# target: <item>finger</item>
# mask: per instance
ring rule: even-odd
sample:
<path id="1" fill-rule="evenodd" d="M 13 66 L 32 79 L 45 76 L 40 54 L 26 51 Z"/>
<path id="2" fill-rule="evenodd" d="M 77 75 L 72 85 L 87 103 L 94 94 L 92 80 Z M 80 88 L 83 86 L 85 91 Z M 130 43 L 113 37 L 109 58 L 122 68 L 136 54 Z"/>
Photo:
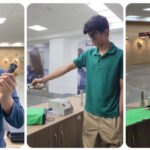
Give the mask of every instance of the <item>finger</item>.
<path id="1" fill-rule="evenodd" d="M 3 84 L 3 79 L 0 79 L 0 87 L 1 89 L 4 85 Z"/>
<path id="2" fill-rule="evenodd" d="M 37 83 L 38 84 L 35 84 L 34 88 L 39 89 L 39 90 L 43 88 L 44 87 L 39 86 L 41 85 Z"/>
<path id="3" fill-rule="evenodd" d="M 16 82 L 16 78 L 15 78 L 14 74 L 10 73 L 3 73 L 2 76 L 8 76 L 15 82 Z"/>
<path id="4" fill-rule="evenodd" d="M 31 83 L 31 84 L 33 87 L 36 82 L 37 84 L 37 79 L 34 79 Z"/>
<path id="5" fill-rule="evenodd" d="M 0 82 L 2 86 L 2 90 L 6 91 L 7 90 L 14 90 L 16 88 L 13 86 L 11 86 L 3 79 L 2 78 Z"/>
<path id="6" fill-rule="evenodd" d="M 4 75 L 6 76 L 2 76 L 1 79 L 5 80 L 13 89 L 16 87 L 16 83 L 10 76 Z"/>
<path id="7" fill-rule="evenodd" d="M 36 83 L 35 85 L 34 83 L 34 88 L 39 89 L 40 89 L 39 85 Z"/>

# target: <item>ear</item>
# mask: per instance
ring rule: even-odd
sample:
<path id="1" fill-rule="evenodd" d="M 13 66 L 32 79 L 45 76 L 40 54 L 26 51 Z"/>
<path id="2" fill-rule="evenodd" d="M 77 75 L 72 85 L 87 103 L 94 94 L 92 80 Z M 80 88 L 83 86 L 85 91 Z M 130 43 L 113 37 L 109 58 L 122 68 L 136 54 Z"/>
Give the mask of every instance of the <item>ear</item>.
<path id="1" fill-rule="evenodd" d="M 108 38 L 109 34 L 109 29 L 105 29 L 104 32 L 104 33 Z"/>

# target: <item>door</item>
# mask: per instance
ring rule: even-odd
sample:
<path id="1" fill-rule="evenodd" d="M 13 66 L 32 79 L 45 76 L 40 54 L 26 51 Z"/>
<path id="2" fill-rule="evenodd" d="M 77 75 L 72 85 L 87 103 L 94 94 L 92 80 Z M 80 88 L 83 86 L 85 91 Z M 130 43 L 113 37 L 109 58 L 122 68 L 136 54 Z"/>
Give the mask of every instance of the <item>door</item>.
<path id="1" fill-rule="evenodd" d="M 128 126 L 126 131 L 126 135 L 127 145 L 130 147 L 150 147 L 150 118 L 149 120 L 145 120 L 141 122 Z"/>
<path id="2" fill-rule="evenodd" d="M 79 113 L 79 114 L 73 116 L 67 119 L 66 119 L 59 123 L 58 136 L 58 146 L 61 147 L 82 147 L 82 133 L 83 117 L 83 113 Z"/>
<path id="3" fill-rule="evenodd" d="M 57 125 L 54 125 L 50 126 L 39 131 L 32 134 L 28 136 L 27 141 L 29 146 L 35 148 L 40 147 L 38 148 L 42 147 L 44 148 L 45 147 L 59 147 L 57 146 L 58 144 L 58 137 L 57 132 L 58 128 Z"/>

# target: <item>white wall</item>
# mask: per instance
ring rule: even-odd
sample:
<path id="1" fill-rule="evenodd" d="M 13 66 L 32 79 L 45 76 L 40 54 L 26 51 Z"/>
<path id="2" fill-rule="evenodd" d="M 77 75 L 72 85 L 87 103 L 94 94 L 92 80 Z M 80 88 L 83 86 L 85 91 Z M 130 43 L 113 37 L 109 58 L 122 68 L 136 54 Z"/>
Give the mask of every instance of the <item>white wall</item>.
<path id="1" fill-rule="evenodd" d="M 118 47 L 122 49 L 123 49 L 123 31 L 121 30 L 122 31 L 110 32 L 110 36 L 109 37 L 110 41 L 111 41 Z"/>
<path id="2" fill-rule="evenodd" d="M 83 40 L 85 40 L 85 37 L 77 36 L 75 37 L 71 36 L 73 37 L 63 38 L 59 38 L 53 39 L 49 41 L 50 47 L 49 60 L 49 62 L 50 74 L 58 68 L 73 61 L 77 56 L 78 44 Z M 53 80 L 49 82 L 48 87 L 49 85 L 49 92 L 57 93 L 62 94 L 69 93 L 73 94 L 77 94 L 77 69 L 70 72 L 63 76 Z M 118 31 L 116 32 L 110 32 L 110 41 L 114 42 L 115 45 L 122 49 L 123 49 L 123 36 L 122 31 Z"/>

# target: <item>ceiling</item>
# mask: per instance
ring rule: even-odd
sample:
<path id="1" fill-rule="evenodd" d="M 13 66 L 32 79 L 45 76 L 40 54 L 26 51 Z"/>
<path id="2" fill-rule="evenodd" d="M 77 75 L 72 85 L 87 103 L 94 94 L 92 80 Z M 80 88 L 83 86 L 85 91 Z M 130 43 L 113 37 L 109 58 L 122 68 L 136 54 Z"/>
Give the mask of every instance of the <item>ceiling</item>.
<path id="1" fill-rule="evenodd" d="M 150 23 L 150 18 L 147 20 L 145 20 L 146 17 L 150 17 L 150 11 L 143 11 L 142 9 L 146 8 L 150 8 L 150 4 L 142 3 L 135 4 L 137 3 L 133 4 L 129 4 L 127 7 L 126 12 L 126 16 L 132 15 L 135 16 L 141 16 L 139 17 L 129 19 L 131 18 L 128 19 L 127 17 L 128 22 L 129 21 L 149 21 Z"/>
<path id="2" fill-rule="evenodd" d="M 27 26 L 37 25 L 36 24 L 49 28 L 48 29 L 48 30 L 38 32 L 30 29 L 27 30 L 28 34 L 28 41 L 35 39 L 42 38 L 47 36 L 65 32 L 78 30 L 79 28 L 80 32 L 82 32 L 83 26 L 86 21 L 92 16 L 98 13 L 95 12 L 95 11 L 90 8 L 85 4 L 32 4 L 28 7 L 27 20 Z M 123 19 L 123 11 L 121 6 L 117 4 L 107 4 L 107 7 L 113 11 L 122 21 Z"/>
<path id="3" fill-rule="evenodd" d="M 23 7 L 19 4 L 0 4 L 0 17 L 6 17 L 7 19 L 4 24 L 0 24 L 0 43 L 3 42 L 14 43 L 19 42 L 24 43 L 24 11 Z"/>

